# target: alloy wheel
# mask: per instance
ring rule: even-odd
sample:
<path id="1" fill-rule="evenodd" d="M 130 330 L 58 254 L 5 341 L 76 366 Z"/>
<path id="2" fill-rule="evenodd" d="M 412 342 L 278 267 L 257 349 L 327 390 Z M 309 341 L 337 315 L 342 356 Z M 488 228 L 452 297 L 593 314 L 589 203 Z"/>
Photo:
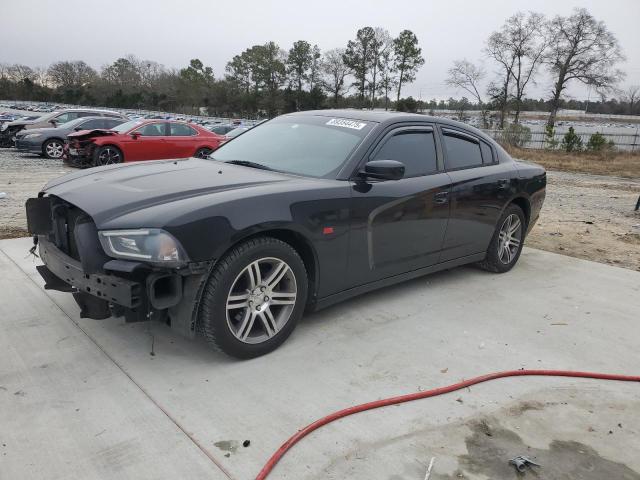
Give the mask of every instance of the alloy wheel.
<path id="1" fill-rule="evenodd" d="M 227 323 L 230 330 L 235 337 L 242 342 L 252 344 L 261 343 L 275 336 L 287 323 L 295 306 L 297 295 L 297 288 L 295 275 L 289 265 L 281 259 L 269 257 L 255 260 L 242 270 L 233 283 L 227 297 L 226 308 Z"/>
<path id="2" fill-rule="evenodd" d="M 50 158 L 55 159 L 60 159 L 63 155 L 63 145 L 59 142 L 55 141 L 51 141 L 46 145 L 45 150 L 46 155 Z"/>
<path id="3" fill-rule="evenodd" d="M 507 265 L 511 263 L 516 256 L 520 247 L 523 232 L 521 219 L 515 214 L 510 214 L 504 221 L 500 229 L 498 247 L 498 258 L 502 263 Z"/>
<path id="4" fill-rule="evenodd" d="M 121 159 L 120 153 L 116 150 L 110 147 L 105 147 L 100 153 L 98 159 L 100 165 L 108 165 L 113 164 L 120 163 Z"/>

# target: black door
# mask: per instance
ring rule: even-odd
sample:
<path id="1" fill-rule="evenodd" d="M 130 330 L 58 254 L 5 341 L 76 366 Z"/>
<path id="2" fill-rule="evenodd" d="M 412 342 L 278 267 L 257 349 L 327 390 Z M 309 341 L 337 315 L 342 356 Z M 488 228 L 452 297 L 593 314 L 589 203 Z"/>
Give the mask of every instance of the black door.
<path id="1" fill-rule="evenodd" d="M 442 262 L 480 253 L 486 252 L 502 209 L 509 196 L 512 174 L 508 167 L 495 162 L 496 155 L 491 146 L 476 136 L 455 129 L 441 128 L 445 166 L 452 182 L 450 196 L 451 208 L 450 217 L 440 259 Z"/>
<path id="2" fill-rule="evenodd" d="M 449 216 L 448 191 L 450 183 L 448 175 L 443 172 L 438 153 L 439 149 L 438 141 L 432 126 L 413 126 L 395 129 L 388 133 L 369 156 L 368 160 L 396 160 L 405 164 L 405 177 L 394 181 L 353 181 L 352 216 L 349 269 L 350 285 L 359 285 L 437 263 Z"/>

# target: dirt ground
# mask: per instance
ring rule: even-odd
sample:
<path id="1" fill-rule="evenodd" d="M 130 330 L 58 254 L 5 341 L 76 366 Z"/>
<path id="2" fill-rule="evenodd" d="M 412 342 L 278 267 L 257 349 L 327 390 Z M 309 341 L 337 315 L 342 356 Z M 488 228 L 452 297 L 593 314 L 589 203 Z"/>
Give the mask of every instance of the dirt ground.
<path id="1" fill-rule="evenodd" d="M 547 196 L 540 219 L 525 243 L 531 247 L 640 271 L 640 211 L 634 212 L 634 207 L 640 193 L 640 178 L 625 178 L 569 172 L 548 171 Z M 65 166 L 59 161 L 46 160 L 34 155 L 19 154 L 13 150 L 0 149 L 0 192 L 5 192 L 6 196 L 0 199 L 0 239 L 27 236 L 24 204 L 27 198 L 36 194 L 46 181 L 75 170 Z"/>
<path id="2" fill-rule="evenodd" d="M 640 179 L 626 179 L 615 177 L 564 172 L 550 171 L 548 175 L 547 195 L 539 221 L 527 239 L 526 246 L 640 271 L 640 211 L 633 211 L 640 194 Z"/>

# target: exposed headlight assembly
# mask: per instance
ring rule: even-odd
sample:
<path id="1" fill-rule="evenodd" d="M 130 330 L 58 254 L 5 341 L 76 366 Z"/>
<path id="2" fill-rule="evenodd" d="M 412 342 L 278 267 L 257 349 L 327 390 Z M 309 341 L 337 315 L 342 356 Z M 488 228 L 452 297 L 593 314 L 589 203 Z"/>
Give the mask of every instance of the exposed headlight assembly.
<path id="1" fill-rule="evenodd" d="M 135 260 L 166 266 L 174 267 L 183 265 L 188 262 L 188 258 L 182 246 L 171 234 L 160 229 L 138 229 L 136 230 L 116 230 L 99 232 L 99 239 L 106 254 L 116 258 Z"/>

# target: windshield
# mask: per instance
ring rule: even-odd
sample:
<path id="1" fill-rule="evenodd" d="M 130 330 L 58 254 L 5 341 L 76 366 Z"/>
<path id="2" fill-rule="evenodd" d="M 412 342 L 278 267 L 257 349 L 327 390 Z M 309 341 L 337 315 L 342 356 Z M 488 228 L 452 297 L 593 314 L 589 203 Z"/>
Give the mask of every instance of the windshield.
<path id="1" fill-rule="evenodd" d="M 234 161 L 251 162 L 274 170 L 314 177 L 334 178 L 352 152 L 372 127 L 372 123 L 358 120 L 349 120 L 318 116 L 283 116 L 250 129 L 217 149 L 209 158 L 225 162 Z"/>
<path id="2" fill-rule="evenodd" d="M 124 133 L 130 130 L 131 129 L 136 127 L 145 122 L 145 120 L 143 119 L 135 119 L 121 124 L 115 127 L 111 128 L 112 131 L 115 131 L 119 133 Z"/>

